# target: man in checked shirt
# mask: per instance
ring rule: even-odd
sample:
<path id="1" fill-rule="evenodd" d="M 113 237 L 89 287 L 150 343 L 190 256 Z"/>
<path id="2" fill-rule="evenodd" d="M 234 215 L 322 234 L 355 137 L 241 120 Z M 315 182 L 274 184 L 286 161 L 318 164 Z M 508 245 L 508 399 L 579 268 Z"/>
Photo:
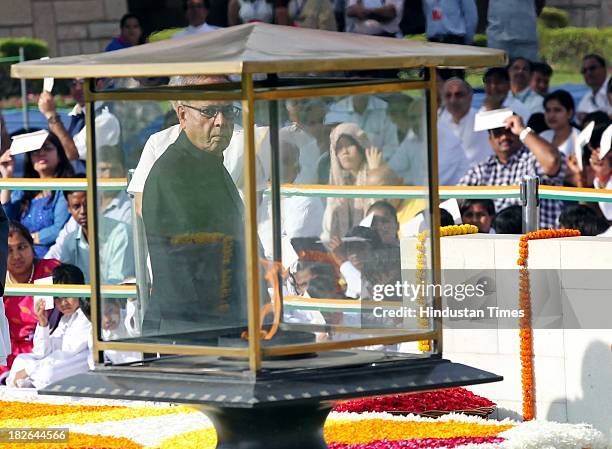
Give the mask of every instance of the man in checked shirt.
<path id="1" fill-rule="evenodd" d="M 565 177 L 566 165 L 563 154 L 555 147 L 541 138 L 528 127 L 524 125 L 521 117 L 514 115 L 507 118 L 504 127 L 489 130 L 489 142 L 495 154 L 491 156 L 483 162 L 473 165 L 457 184 L 464 186 L 503 186 L 518 185 L 525 176 L 539 176 L 541 184 L 561 186 Z M 555 228 L 562 208 L 562 203 L 558 201 L 545 199 L 540 201 L 540 228 Z M 519 204 L 520 200 L 516 198 L 494 199 L 496 211 L 499 211 L 511 205 Z"/>

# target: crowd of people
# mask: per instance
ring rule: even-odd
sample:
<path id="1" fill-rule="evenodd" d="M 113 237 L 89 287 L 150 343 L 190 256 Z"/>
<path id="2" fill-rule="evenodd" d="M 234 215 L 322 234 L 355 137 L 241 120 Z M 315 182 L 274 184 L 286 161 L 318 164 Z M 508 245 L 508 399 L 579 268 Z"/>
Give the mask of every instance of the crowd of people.
<path id="1" fill-rule="evenodd" d="M 315 29 L 400 38 L 407 34 L 425 34 L 429 41 L 456 44 L 472 44 L 479 20 L 479 12 L 475 0 L 419 0 L 415 1 L 401 0 L 182 0 L 187 27 L 172 36 L 176 38 L 247 23 L 258 22 Z M 508 0 L 503 2 L 490 2 L 487 9 L 487 26 L 486 30 L 489 47 L 503 49 L 512 57 L 523 56 L 531 60 L 537 60 L 538 43 L 536 21 L 544 5 L 544 0 Z M 125 14 L 120 22 L 120 35 L 109 43 L 105 50 L 112 51 L 140 44 L 145 39 L 139 18 L 132 14 Z"/>
<path id="2" fill-rule="evenodd" d="M 148 256 L 144 270 L 152 281 L 149 304 L 141 321 L 139 300 L 103 300 L 102 312 L 103 337 L 107 339 L 196 331 L 205 326 L 234 326 L 246 323 L 246 278 L 254 269 L 247 266 L 245 223 L 244 135 L 239 107 L 228 101 L 173 101 L 169 112 L 152 105 L 129 107 L 119 102 L 96 105 L 96 168 L 98 179 L 126 178 L 128 168 L 136 168 L 127 191 L 103 190 L 98 194 L 96 226 L 100 279 L 104 285 L 135 282 L 134 220 L 143 220 Z M 428 138 L 425 95 L 398 93 L 281 101 L 278 172 L 280 184 L 327 184 L 346 194 L 281 196 L 279 222 L 273 219 L 274 202 L 268 189 L 272 174 L 270 126 L 267 113 L 255 115 L 257 232 L 255 239 L 262 260 L 282 263 L 283 293 L 305 297 L 371 299 L 374 286 L 401 281 L 400 240 L 428 228 L 428 202 L 421 198 L 387 198 L 377 193 L 391 186 L 427 186 Z M 549 89 L 552 67 L 532 60 L 527 43 L 512 43 L 521 54 L 512 58 L 507 67 L 488 68 L 483 77 L 485 98 L 479 111 L 473 107 L 473 89 L 459 70 L 439 70 L 437 136 L 440 186 L 516 186 L 526 175 L 538 176 L 542 185 L 612 189 L 612 155 L 609 138 L 612 113 L 612 87 L 605 58 L 591 53 L 582 59 L 582 72 L 589 92 L 576 105 L 570 92 Z M 30 283 L 51 276 L 56 284 L 88 284 L 90 274 L 88 199 L 83 190 L 4 190 L 0 194 L 3 209 L 10 221 L 7 283 Z M 9 385 L 38 387 L 86 368 L 91 362 L 91 327 L 86 299 L 58 298 L 50 309 L 31 296 L 3 297 L 12 350 L 0 372 Z M 0 168 L 2 178 L 83 178 L 87 161 L 83 81 L 75 78 L 70 89 L 76 104 L 67 126 L 58 113 L 51 92 L 42 92 L 38 107 L 49 123 L 43 143 L 14 155 L 3 141 Z M 189 25 L 181 36 L 255 20 L 336 30 L 334 6 L 326 0 L 291 0 L 280 5 L 266 0 L 185 1 Z M 441 224 L 473 223 L 481 233 L 521 234 L 522 218 L 518 198 L 475 199 L 440 205 Z M 610 235 L 612 203 L 586 204 L 541 200 L 539 221 L 542 228 L 579 228 L 584 235 Z M 450 2 L 428 0 L 423 2 L 430 41 L 470 44 L 478 18 L 472 0 Z M 401 1 L 348 0 L 343 20 L 347 31 L 395 37 L 402 14 Z M 121 35 L 106 48 L 111 51 L 139 44 L 142 39 L 137 16 L 125 16 L 121 22 Z M 480 113 L 506 108 L 512 112 L 502 125 L 486 130 L 474 130 Z M 227 77 L 203 76 L 172 77 L 169 86 L 180 86 L 227 83 Z M 100 88 L 141 85 L 151 80 L 98 80 Z M 105 356 L 111 362 L 135 360 L 141 355 L 106 351 Z M 313 322 L 339 324 L 341 313 L 305 318 Z M 268 277 L 262 273 L 261 295 L 275 294 Z M 503 12 L 491 7 L 489 20 L 491 28 L 507 26 L 490 18 Z M 497 43 L 507 36 L 499 31 Z"/>

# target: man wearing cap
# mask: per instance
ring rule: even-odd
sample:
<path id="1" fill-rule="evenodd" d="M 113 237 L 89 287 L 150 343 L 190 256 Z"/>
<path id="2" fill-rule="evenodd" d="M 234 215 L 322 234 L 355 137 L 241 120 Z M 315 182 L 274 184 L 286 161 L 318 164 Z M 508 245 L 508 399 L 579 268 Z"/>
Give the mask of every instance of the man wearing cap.
<path id="1" fill-rule="evenodd" d="M 484 161 L 471 167 L 467 174 L 459 181 L 459 185 L 468 186 L 505 186 L 518 185 L 525 176 L 539 176 L 541 184 L 562 186 L 564 180 L 566 167 L 564 156 L 553 146 L 541 138 L 525 125 L 519 116 L 513 115 L 502 121 L 491 117 L 491 123 L 489 127 L 489 141 L 495 154 Z M 540 203 L 540 228 L 555 228 L 562 208 L 561 202 L 543 199 Z M 495 199 L 495 210 L 500 210 L 519 203 L 519 199 L 515 198 Z"/>

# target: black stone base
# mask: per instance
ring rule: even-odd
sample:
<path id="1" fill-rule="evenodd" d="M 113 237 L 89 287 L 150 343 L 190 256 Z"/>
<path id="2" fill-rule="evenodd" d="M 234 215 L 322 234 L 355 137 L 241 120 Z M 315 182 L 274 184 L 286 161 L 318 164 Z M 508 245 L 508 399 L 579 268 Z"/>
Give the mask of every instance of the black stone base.
<path id="1" fill-rule="evenodd" d="M 218 440 L 217 449 L 327 449 L 323 436 L 323 425 L 332 408 L 331 404 L 296 403 L 257 408 L 238 408 L 218 407 L 203 405 L 194 405 L 211 419 L 217 432 Z"/>

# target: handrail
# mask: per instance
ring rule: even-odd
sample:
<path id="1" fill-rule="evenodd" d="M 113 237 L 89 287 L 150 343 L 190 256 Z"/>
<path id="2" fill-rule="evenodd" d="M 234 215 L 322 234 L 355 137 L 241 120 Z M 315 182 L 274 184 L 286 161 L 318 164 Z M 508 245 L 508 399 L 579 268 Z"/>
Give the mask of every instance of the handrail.
<path id="1" fill-rule="evenodd" d="M 30 190 L 49 190 L 58 191 L 69 190 L 67 191 L 87 190 L 87 180 L 83 178 L 0 178 L 0 189 L 21 190 L 25 191 Z M 98 190 L 109 191 L 119 191 L 127 189 L 127 178 L 109 178 L 98 180 Z"/>
<path id="2" fill-rule="evenodd" d="M 369 198 L 410 199 L 427 198 L 427 188 L 423 186 L 349 186 L 316 184 L 318 185 L 282 184 L 280 193 L 285 196 Z M 512 186 L 440 186 L 439 191 L 441 199 L 485 199 L 520 198 L 520 188 L 517 184 Z M 0 189 L 23 190 L 87 190 L 87 179 L 81 178 L 0 178 Z M 568 187 L 541 185 L 539 191 L 539 199 L 594 202 L 612 202 L 612 190 L 603 189 Z M 108 178 L 98 180 L 98 189 L 105 191 L 117 191 L 126 190 L 128 183 L 127 178 Z"/>
<path id="3" fill-rule="evenodd" d="M 61 296 L 87 298 L 91 297 L 92 286 L 88 284 L 82 285 L 72 285 L 64 284 L 58 285 L 46 284 L 6 284 L 4 294 L 4 296 Z M 102 296 L 106 298 L 137 298 L 136 285 L 102 285 L 101 290 Z"/>
<path id="4" fill-rule="evenodd" d="M 331 185 L 308 185 L 284 184 L 281 188 L 281 193 L 286 196 L 329 197 L 376 198 L 399 199 L 408 199 L 427 198 L 427 189 L 423 186 L 353 186 Z M 439 191 L 440 197 L 444 199 L 483 199 L 520 198 L 520 185 L 511 186 L 440 186 Z M 595 202 L 612 202 L 612 190 L 540 185 L 539 198 L 559 200 Z"/>

